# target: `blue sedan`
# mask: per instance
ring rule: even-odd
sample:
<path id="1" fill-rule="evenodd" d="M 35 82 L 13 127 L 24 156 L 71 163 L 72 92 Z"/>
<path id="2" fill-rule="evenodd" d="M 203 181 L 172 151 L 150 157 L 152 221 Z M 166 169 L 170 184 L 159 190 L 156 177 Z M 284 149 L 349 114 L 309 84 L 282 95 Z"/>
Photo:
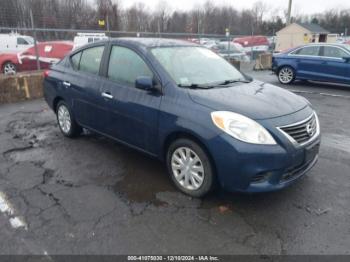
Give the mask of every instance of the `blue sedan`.
<path id="1" fill-rule="evenodd" d="M 279 81 L 283 84 L 290 84 L 295 80 L 311 80 L 325 82 L 332 82 L 337 83 L 350 84 L 350 46 L 345 44 L 308 44 L 273 56 L 272 70 L 277 74 Z"/>
<path id="2" fill-rule="evenodd" d="M 96 132 L 165 162 L 170 177 L 178 189 L 187 194 L 196 197 L 201 197 L 218 185 L 230 191 L 251 192 L 263 192 L 282 189 L 293 183 L 309 171 L 317 163 L 320 140 L 320 129 L 317 114 L 307 100 L 284 89 L 252 79 L 239 71 L 224 59 L 206 48 L 184 41 L 160 39 L 120 38 L 88 45 L 74 51 L 44 74 L 44 92 L 46 101 L 56 114 L 58 126 L 64 136 L 72 138 L 81 134 L 83 128 Z"/>

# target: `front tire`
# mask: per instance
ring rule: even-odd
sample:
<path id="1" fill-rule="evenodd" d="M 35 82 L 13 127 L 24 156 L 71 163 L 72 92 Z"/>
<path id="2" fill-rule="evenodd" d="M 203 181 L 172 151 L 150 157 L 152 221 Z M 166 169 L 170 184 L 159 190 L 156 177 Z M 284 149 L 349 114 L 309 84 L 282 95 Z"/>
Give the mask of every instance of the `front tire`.
<path id="1" fill-rule="evenodd" d="M 178 139 L 169 146 L 167 153 L 166 162 L 169 173 L 176 187 L 184 193 L 193 197 L 201 197 L 205 195 L 213 189 L 215 182 L 215 178 L 212 166 L 209 158 L 206 152 L 198 144 L 191 140 L 187 139 Z"/>
<path id="2" fill-rule="evenodd" d="M 56 109 L 57 122 L 59 127 L 61 131 L 64 136 L 72 138 L 77 136 L 81 134 L 82 130 L 82 129 L 76 122 L 68 106 L 64 101 L 60 101 L 57 106 Z"/>
<path id="3" fill-rule="evenodd" d="M 292 67 L 288 66 L 283 66 L 285 67 L 281 67 L 278 72 L 278 79 L 281 84 L 283 84 L 287 85 L 293 83 L 295 79 L 295 71 Z"/>

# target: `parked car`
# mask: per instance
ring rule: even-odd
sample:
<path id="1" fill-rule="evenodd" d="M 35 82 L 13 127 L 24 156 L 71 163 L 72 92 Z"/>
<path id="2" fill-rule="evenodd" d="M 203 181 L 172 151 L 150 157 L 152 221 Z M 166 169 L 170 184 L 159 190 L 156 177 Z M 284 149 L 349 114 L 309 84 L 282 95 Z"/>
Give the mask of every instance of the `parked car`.
<path id="1" fill-rule="evenodd" d="M 84 45 L 91 43 L 97 42 L 99 41 L 108 39 L 108 38 L 105 33 L 77 33 L 77 34 L 74 38 L 74 45 L 73 49 L 76 49 Z"/>
<path id="2" fill-rule="evenodd" d="M 291 49 L 285 52 L 273 55 L 272 70 L 277 74 L 279 81 L 283 84 L 289 84 L 296 80 L 309 80 L 350 84 L 350 46 L 345 44 L 327 44 L 324 43 L 320 44 L 310 44 Z"/>
<path id="3" fill-rule="evenodd" d="M 27 49 L 33 45 L 34 43 L 34 39 L 30 36 L 16 34 L 10 33 L 12 34 L 0 34 L 0 54 L 3 53 L 9 53 L 20 52 Z"/>
<path id="4" fill-rule="evenodd" d="M 231 58 L 235 59 L 239 61 L 248 61 L 250 60 L 246 53 L 244 49 L 240 44 L 232 42 L 221 42 L 216 46 L 214 51 L 218 53 L 221 56 L 225 58 Z"/>
<path id="5" fill-rule="evenodd" d="M 183 192 L 195 197 L 203 196 L 218 184 L 229 191 L 252 192 L 261 192 L 281 189 L 292 184 L 313 167 L 317 160 L 320 140 L 320 129 L 317 114 L 307 100 L 284 89 L 252 79 L 235 69 L 230 63 L 207 48 L 191 43 L 178 40 L 143 38 L 121 38 L 89 45 L 73 52 L 45 73 L 44 86 L 44 93 L 46 101 L 56 114 L 59 127 L 64 136 L 71 137 L 79 135 L 84 128 L 94 131 L 152 156 L 165 161 L 170 176 L 176 186 Z"/>
<path id="6" fill-rule="evenodd" d="M 259 55 L 259 54 L 268 52 L 270 48 L 270 43 L 267 37 L 263 36 L 249 36 L 245 37 L 236 38 L 232 41 L 241 45 L 242 45 L 245 50 L 245 52 L 249 55 L 254 59 Z"/>
<path id="7" fill-rule="evenodd" d="M 21 71 L 26 71 L 37 70 L 37 65 L 35 47 L 33 46 L 28 49 L 22 52 L 18 53 L 0 54 L 0 66 L 2 73 L 7 74 L 14 74 Z M 73 47 L 73 43 L 69 42 L 61 41 L 56 41 L 54 42 L 42 42 L 37 44 L 40 66 L 41 69 L 47 69 L 52 64 L 57 62 L 63 58 L 67 54 L 71 51 Z"/>

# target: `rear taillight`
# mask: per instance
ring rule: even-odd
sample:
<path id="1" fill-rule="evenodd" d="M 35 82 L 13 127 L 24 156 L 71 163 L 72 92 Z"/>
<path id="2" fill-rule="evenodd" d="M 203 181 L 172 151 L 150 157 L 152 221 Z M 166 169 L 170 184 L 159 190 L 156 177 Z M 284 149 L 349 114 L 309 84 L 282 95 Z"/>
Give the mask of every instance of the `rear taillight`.
<path id="1" fill-rule="evenodd" d="M 43 74 L 44 78 L 47 78 L 49 76 L 50 70 L 45 70 Z"/>

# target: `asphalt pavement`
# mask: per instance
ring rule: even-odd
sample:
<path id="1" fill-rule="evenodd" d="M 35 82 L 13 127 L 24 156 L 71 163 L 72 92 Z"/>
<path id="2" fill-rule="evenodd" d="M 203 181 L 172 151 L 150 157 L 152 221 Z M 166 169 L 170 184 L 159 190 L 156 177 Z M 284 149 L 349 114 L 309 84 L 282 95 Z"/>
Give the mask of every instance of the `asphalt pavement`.
<path id="1" fill-rule="evenodd" d="M 41 254 L 50 256 L 56 254 L 250 254 L 350 254 L 350 87 L 310 83 L 297 83 L 287 88 L 309 99 L 319 114 L 322 132 L 322 142 L 319 161 L 309 174 L 292 186 L 280 192 L 249 195 L 218 191 L 202 199 L 193 199 L 178 192 L 171 183 L 163 164 L 142 154 L 102 137 L 88 132 L 76 139 L 69 139 L 62 136 L 57 126 L 54 114 L 42 100 L 37 100 L 0 106 L 0 254 Z M 276 77 L 268 72 L 250 72 L 254 77 L 278 85 Z"/>

